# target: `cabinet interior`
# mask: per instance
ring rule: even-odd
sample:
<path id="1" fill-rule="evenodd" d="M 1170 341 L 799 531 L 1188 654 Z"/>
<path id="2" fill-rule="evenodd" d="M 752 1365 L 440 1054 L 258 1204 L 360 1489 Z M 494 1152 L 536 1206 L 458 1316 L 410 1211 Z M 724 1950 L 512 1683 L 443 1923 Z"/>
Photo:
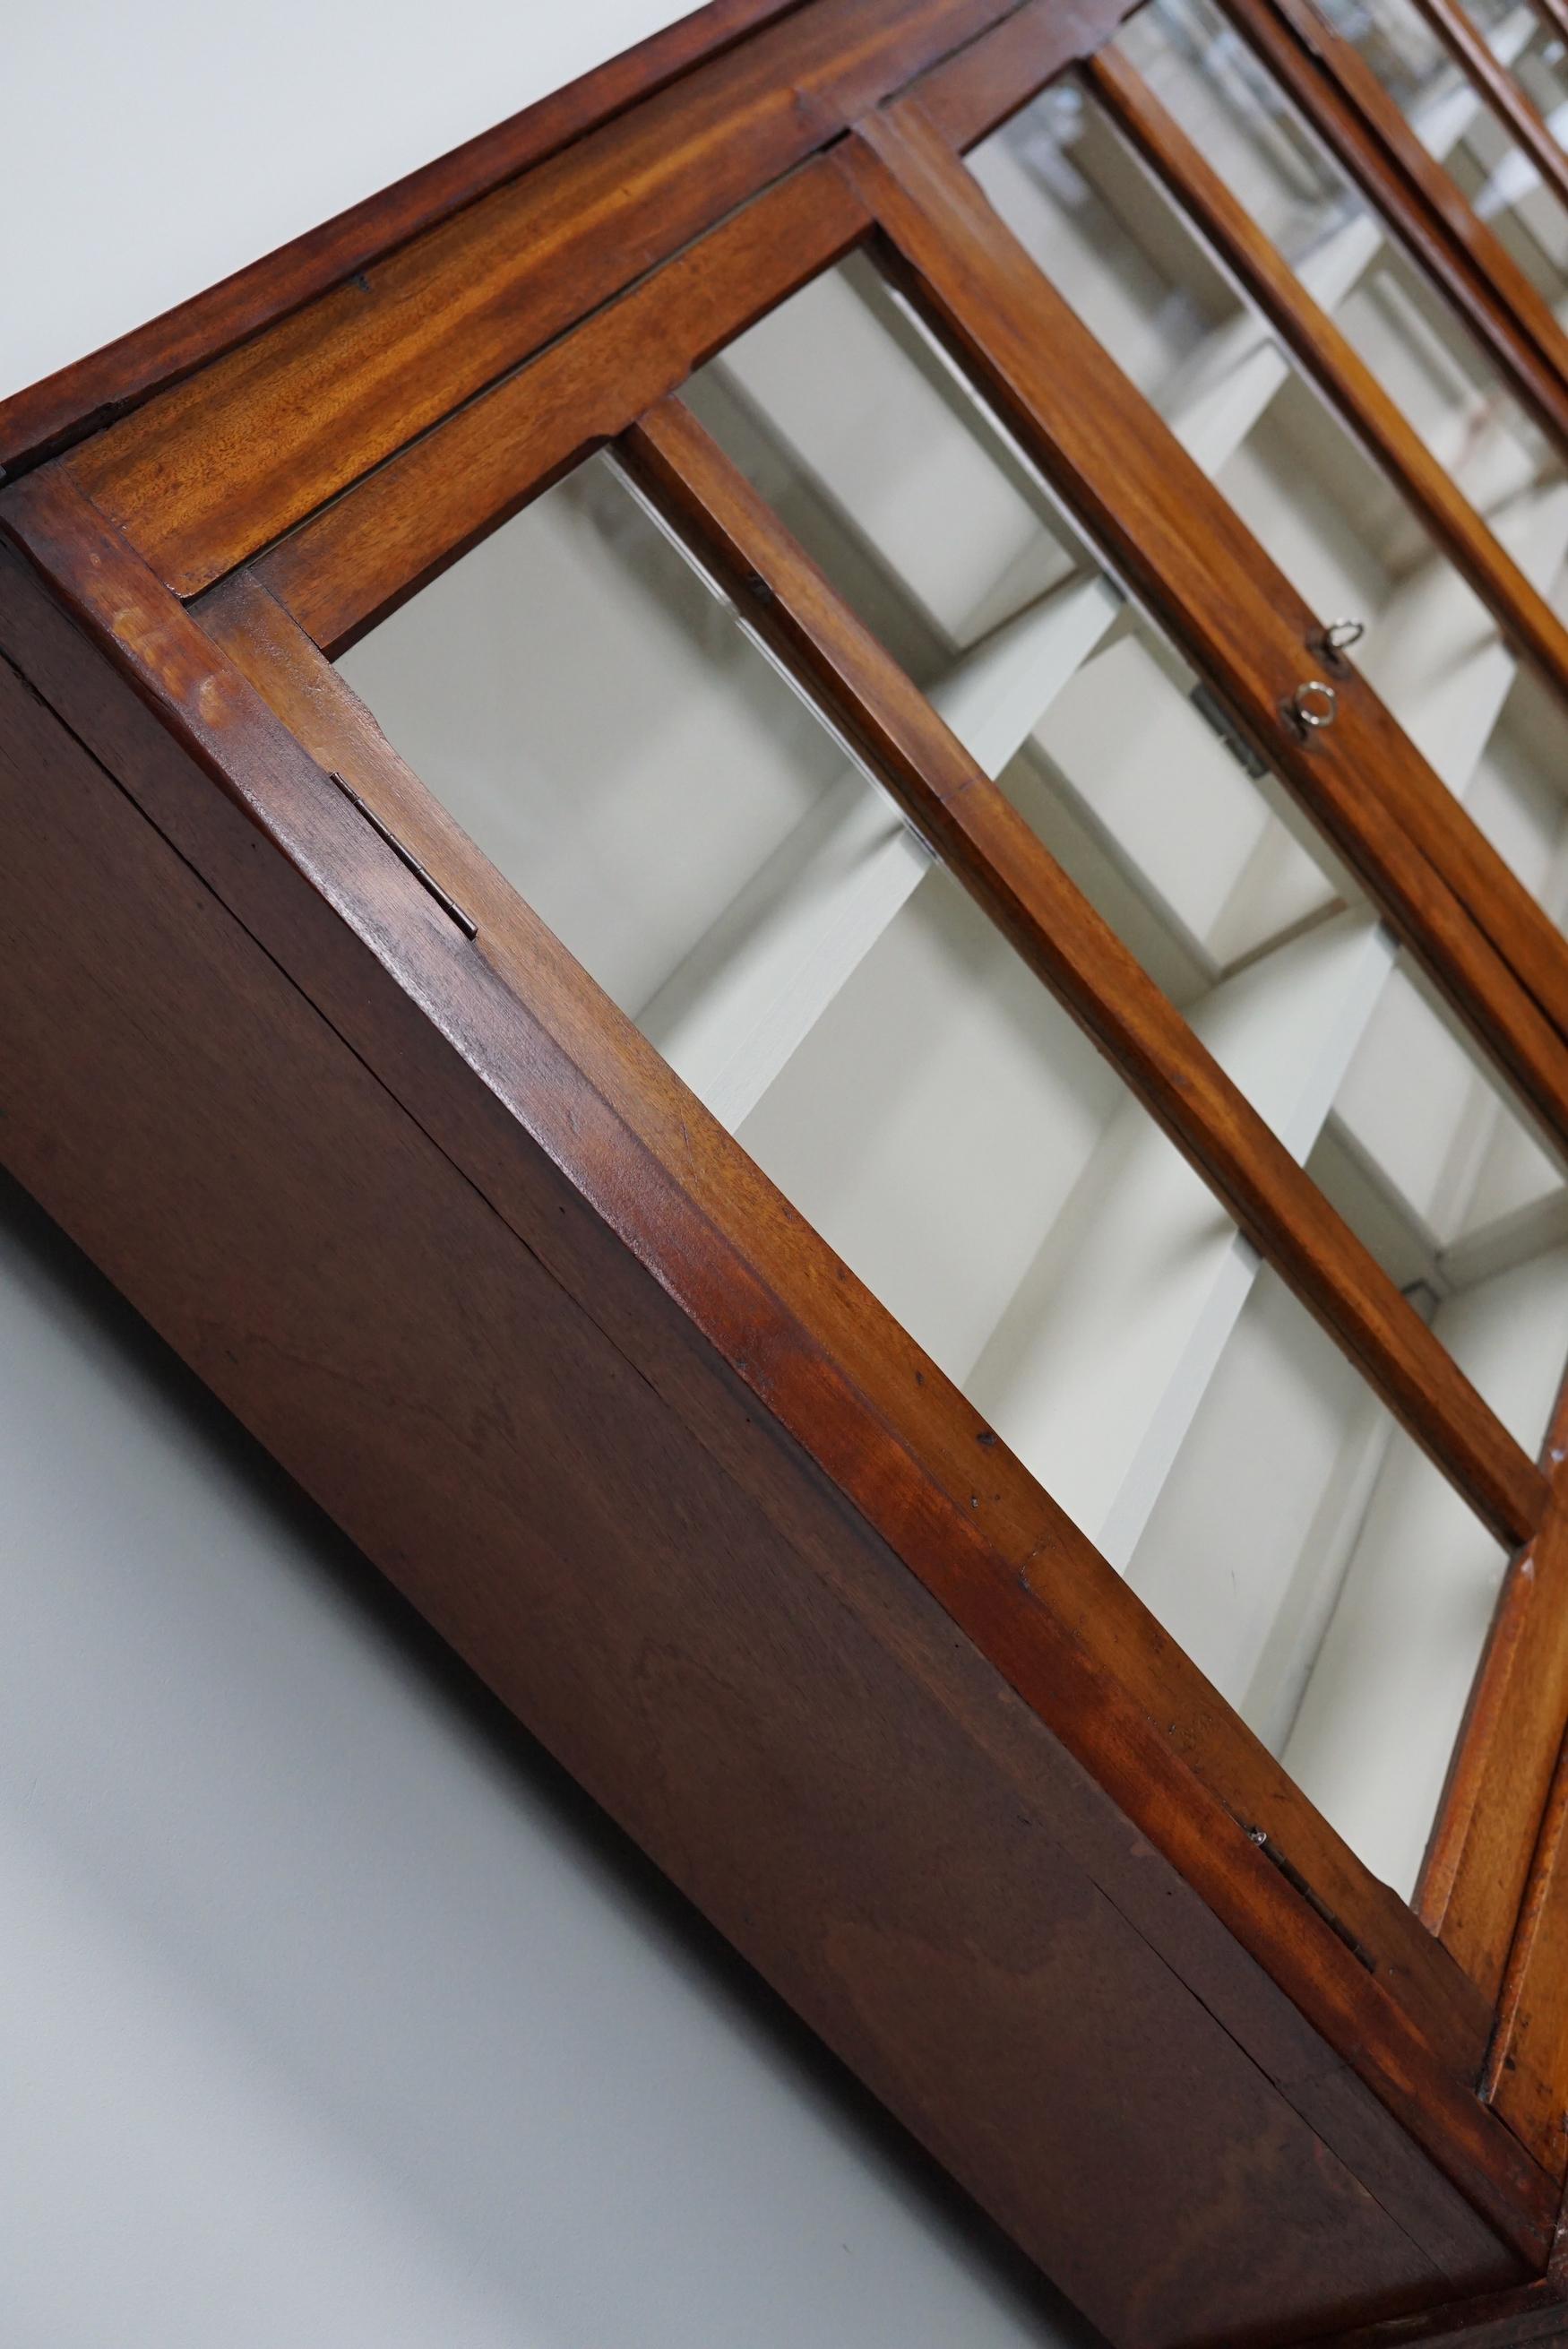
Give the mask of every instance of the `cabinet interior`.
<path id="1" fill-rule="evenodd" d="M 1457 134 L 1433 133 L 1433 105 L 1469 89 L 1460 70 L 1412 0 L 1326 0 L 1326 12 L 1341 36 L 1355 44 L 1471 205 L 1561 317 L 1568 289 L 1568 208 L 1551 188 L 1502 116 L 1484 101 L 1465 113 Z M 1497 57 L 1508 68 L 1561 140 L 1565 125 L 1561 40 L 1534 7 L 1510 6 L 1505 0 L 1483 0 L 1466 11 Z"/>
<path id="2" fill-rule="evenodd" d="M 1099 1056 L 601 455 L 490 535 L 344 656 L 340 666 L 397 746 L 519 890 L 806 1216 L 964 1390 L 1380 1876 L 1411 1892 L 1499 1586 L 1504 1554 L 1249 1244 Z M 886 644 L 1394 1277 L 1521 1444 L 1537 1451 L 1560 1377 L 1568 1302 L 1568 1185 L 1555 1156 L 1439 1010 L 1402 949 L 1181 657 L 1099 561 L 863 254 L 811 283 L 722 352 L 687 387 L 689 404 Z M 970 157 L 990 200 L 1320 615 L 1365 622 L 1354 657 L 1527 885 L 1555 917 L 1568 908 L 1568 823 L 1548 704 L 1496 626 L 1082 89 L 1051 88 Z M 1122 35 L 1137 67 L 1269 229 L 1544 592 L 1562 599 L 1568 481 L 1470 346 L 1225 34 L 1189 0 L 1156 0 Z M 1415 116 L 1435 153 L 1482 152 L 1479 100 L 1439 59 L 1418 92 Z M 1491 26 L 1499 49 L 1531 46 L 1520 9 Z"/>

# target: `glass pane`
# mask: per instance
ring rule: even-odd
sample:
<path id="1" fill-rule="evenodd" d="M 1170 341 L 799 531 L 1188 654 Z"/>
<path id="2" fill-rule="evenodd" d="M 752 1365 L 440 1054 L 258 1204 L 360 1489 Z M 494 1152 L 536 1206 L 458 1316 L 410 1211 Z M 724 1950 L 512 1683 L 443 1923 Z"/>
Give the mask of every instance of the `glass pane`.
<path id="1" fill-rule="evenodd" d="M 1265 1268 L 1257 1278 L 1130 1559 L 1129 1580 L 1375 1873 L 1408 1899 L 1412 1893 L 1498 1593 L 1503 1558 L 1494 1540 L 1367 1392 L 1326 1337 L 1296 1312 L 1278 1279 Z M 1435 1329 L 1529 1450 L 1538 1449 L 1562 1367 L 1568 1317 L 1568 1240 L 1480 1280 L 1437 1308 Z"/>
<path id="2" fill-rule="evenodd" d="M 1237 197 L 1289 261 L 1299 269 L 1355 219 L 1361 206 L 1357 193 L 1243 38 L 1208 0 L 1149 0 L 1122 30 L 1117 43 Z"/>
<path id="3" fill-rule="evenodd" d="M 1549 1244 L 1568 1228 L 1568 1206 L 1561 1154 L 1515 1109 L 1405 951 L 1390 951 L 1384 938 L 1375 1003 L 1350 1052 L 1327 1117 L 1306 1158 L 1307 1169 L 1397 1282 L 1429 1315 L 1442 1299 Z"/>
<path id="4" fill-rule="evenodd" d="M 940 710 L 1286 1142 L 1304 1160 L 1346 1101 L 1377 1095 L 1369 1071 L 1418 1028 L 1447 1101 L 1474 1092 L 1559 1185 L 1558 1171 L 1475 1058 L 1413 986 L 1377 914 L 1164 634 L 1130 603 L 994 424 L 866 263 L 859 260 L 818 280 L 731 347 L 689 387 L 690 402 L 927 691 Z M 1438 636 L 1449 588 L 1474 605 L 1444 564 L 1412 574 L 1372 603 L 1381 573 L 1350 525 L 1367 468 L 1348 440 L 1325 436 L 1322 487 L 1306 502 L 1279 399 L 1292 381 L 1273 344 L 1243 343 L 1244 398 L 1221 376 L 1217 416 L 1237 446 L 1222 476 L 1296 570 L 1318 574 L 1320 610 L 1369 614 L 1371 636 L 1407 659 L 1399 706 L 1435 746 L 1523 879 L 1555 908 L 1565 897 L 1568 820 L 1535 698 L 1489 626 L 1477 649 Z M 1200 256 L 1186 274 L 1119 271 L 1137 303 L 1079 299 L 1126 346 L 1139 345 L 1172 406 L 1192 367 L 1161 373 L 1167 316 L 1190 345 L 1189 319 L 1228 296 L 1202 282 Z M 1426 1115 L 1375 1139 L 1419 1208 L 1434 1257 L 1461 1227 L 1429 1215 L 1459 1146 L 1446 1125 Z M 1346 1215 L 1402 1281 L 1414 1278 L 1377 1185 L 1342 1186 Z M 1120 244 L 1087 233 L 1047 240 L 1054 263 L 1073 281 L 1080 260 Z M 1257 359 L 1267 360 L 1261 437 L 1253 428 Z M 1216 378 L 1201 364 L 1199 405 L 1208 406 Z M 1005 176 L 994 155 L 981 159 L 993 184 Z"/>
<path id="5" fill-rule="evenodd" d="M 976 150 L 970 162 L 994 203 L 1111 355 L 1142 388 L 1310 606 L 1326 620 L 1345 616 L 1363 627 L 1353 657 L 1445 782 L 1490 828 L 1511 829 L 1500 772 L 1522 762 L 1491 755 L 1518 678 L 1518 661 L 1495 623 L 1411 509 L 1315 392 L 1259 314 L 1222 274 L 1171 201 L 1120 139 L 1100 108 L 1072 83 L 1054 88 Z M 1528 576 L 1547 591 L 1560 579 L 1568 542 L 1568 481 L 1515 413 L 1502 406 L 1477 412 L 1475 388 L 1444 347 L 1429 304 L 1409 287 L 1363 212 L 1333 240 L 1338 257 L 1331 273 L 1316 270 L 1320 297 L 1333 294 L 1343 321 L 1357 309 L 1362 344 L 1381 343 L 1384 374 Z M 1530 886 L 1550 893 L 1553 874 L 1532 857 L 1521 868 Z"/>
<path id="6" fill-rule="evenodd" d="M 1458 89 L 1462 73 L 1419 11 L 1403 0 L 1322 0 L 1323 12 L 1343 38 L 1357 47 L 1403 111 L 1409 112 L 1438 88 Z"/>
<path id="7" fill-rule="evenodd" d="M 1361 1640 L 1343 1630 L 1408 1569 L 1407 1514 L 1424 1541 L 1424 1570 L 1453 1604 L 1421 1625 L 1424 1708 L 1396 1760 L 1395 1820 L 1341 1803 L 1346 1824 L 1398 1882 L 1412 1879 L 1502 1562 L 1494 1544 L 1253 1251 L 1136 1099 L 600 458 L 517 515 L 366 637 L 342 663 L 389 735 L 518 888 L 705 1096 L 784 1193 L 954 1379 L 1280 1752 L 1361 1736 L 1375 1771 L 1386 1699 L 1360 1683 Z M 858 314 L 892 352 L 866 389 L 881 429 L 858 444 L 821 381 L 861 397 L 856 368 L 808 371 L 789 396 L 816 465 L 759 402 L 758 342 L 699 388 L 776 480 L 819 544 L 932 666 L 966 645 L 974 709 L 1017 739 L 1019 670 L 992 659 L 1067 593 L 1086 595 L 1097 617 L 1046 698 L 1050 742 L 1000 757 L 1022 806 L 1079 845 L 1110 901 L 1187 981 L 1191 1016 L 1290 1126 L 1298 1156 L 1320 1141 L 1357 1036 L 1343 982 L 1393 966 L 1374 921 L 1347 903 L 1300 926 L 1301 886 L 1326 877 L 1280 824 L 1165 645 L 1139 622 L 1050 510 L 1020 461 L 997 451 L 919 336 L 894 335 L 882 288 L 850 273 L 811 289 L 795 318 L 864 363 L 846 322 Z M 1480 1317 L 1522 1283 L 1542 1325 L 1568 1305 L 1568 1235 L 1540 1205 L 1528 1260 L 1493 1234 L 1469 1288 L 1423 1296 L 1423 1310 Z M 1544 1412 L 1522 1348 L 1510 1342 L 1495 1375 Z M 1160 730 L 1158 791 L 1135 740 L 1140 723 Z M 1406 1497 L 1385 1534 L 1377 1510 L 1386 1478 Z M 1250 937 L 1222 979 L 1212 941 Z M 1055 779 L 1088 761 L 1082 801 Z M 1273 915 L 1243 903 L 1246 872 L 1268 899 Z"/>
<path id="8" fill-rule="evenodd" d="M 1511 57 L 1511 70 L 1561 145 L 1568 126 L 1568 46 L 1549 22 L 1532 10 L 1527 39 Z M 1517 8 L 1505 8 L 1498 0 L 1486 18 L 1489 39 L 1497 47 L 1497 28 L 1502 16 L 1518 16 Z"/>
<path id="9" fill-rule="evenodd" d="M 1549 301 L 1559 304 L 1568 289 L 1568 211 L 1541 180 L 1538 170 L 1489 101 L 1478 98 L 1411 0 L 1324 0 L 1325 13 L 1341 35 L 1358 48 L 1390 95 L 1432 146 L 1431 124 L 1439 94 L 1447 98 L 1452 127 L 1445 121 L 1441 160 L 1467 199 L 1496 232 Z M 1538 60 L 1523 80 L 1540 77 L 1541 26 L 1533 7 L 1527 4 L 1470 14 L 1499 60 L 1511 69 L 1529 52 Z"/>
<path id="10" fill-rule="evenodd" d="M 593 460 L 494 534 L 342 658 L 341 667 L 423 779 L 624 1011 L 642 1018 L 753 872 L 791 836 L 846 766 L 838 746 L 634 502 L 605 460 Z"/>
<path id="11" fill-rule="evenodd" d="M 1126 26 L 1117 43 L 1238 199 L 1282 250 L 1318 304 L 1329 311 L 1437 456 L 1502 535 L 1521 525 L 1518 502 L 1559 475 L 1556 460 L 1466 328 L 1386 233 L 1380 221 L 1299 119 L 1282 90 L 1208 0 L 1153 0 Z M 1485 108 L 1456 67 L 1447 67 L 1408 109 L 1411 124 L 1436 159 L 1453 169 L 1465 141 L 1485 136 Z M 1533 17 L 1527 5 L 1508 13 L 1499 51 L 1524 42 Z M 1514 232 L 1490 199 L 1482 206 L 1501 235 Z"/>

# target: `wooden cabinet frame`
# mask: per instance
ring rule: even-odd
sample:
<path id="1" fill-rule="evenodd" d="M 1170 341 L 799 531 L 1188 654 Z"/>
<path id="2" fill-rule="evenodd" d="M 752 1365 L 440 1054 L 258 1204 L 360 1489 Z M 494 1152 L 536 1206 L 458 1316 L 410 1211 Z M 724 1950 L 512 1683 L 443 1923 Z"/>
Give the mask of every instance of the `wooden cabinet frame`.
<path id="1" fill-rule="evenodd" d="M 1002 2223 L 1119 2342 L 1278 2341 L 1367 2325 L 1388 2340 L 1524 2341 L 1568 2332 L 1553 2257 L 1568 2147 L 1567 1878 L 1556 1868 L 1568 1714 L 1567 1405 L 1539 1464 L 1527 1458 L 1392 1282 L 951 732 L 681 403 L 687 376 L 750 320 L 856 247 L 897 283 L 1100 551 L 1175 638 L 1543 1128 L 1568 1145 L 1568 950 L 1543 914 L 1352 667 L 1332 733 L 1301 739 L 1279 721 L 1322 626 L 991 211 L 961 151 L 1061 73 L 1083 67 L 1097 94 L 1556 693 L 1568 694 L 1568 634 L 1124 60 L 1109 48 L 1129 0 L 727 0 L 263 266 L 0 410 L 6 1021 L 0 1044 L 0 1144 L 5 1162 L 373 1558 Z M 686 1090 L 395 755 L 331 657 L 593 450 L 606 447 L 881 777 L 915 828 L 1112 1062 L 1244 1231 L 1515 1557 L 1413 1910 L 1372 1877 L 1036 1482 Z M 1408 153 L 1357 78 L 1331 78 L 1301 0 L 1225 5 L 1567 448 L 1568 350 Z"/>

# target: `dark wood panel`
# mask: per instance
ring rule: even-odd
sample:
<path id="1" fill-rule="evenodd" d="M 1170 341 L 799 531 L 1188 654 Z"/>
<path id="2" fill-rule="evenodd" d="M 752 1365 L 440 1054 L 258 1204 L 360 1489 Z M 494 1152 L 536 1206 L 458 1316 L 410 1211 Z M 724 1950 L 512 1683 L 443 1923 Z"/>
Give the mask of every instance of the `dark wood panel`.
<path id="1" fill-rule="evenodd" d="M 870 116 L 844 158 L 882 224 L 890 267 L 1107 556 L 1265 753 L 1267 763 L 1367 885 L 1470 1034 L 1551 1136 L 1568 1140 L 1568 966 L 1559 933 L 1351 666 L 1337 677 L 1335 725 L 1306 739 L 1282 719 L 1282 709 L 1315 665 L 1322 626 L 1151 407 L 1121 373 L 987 202 L 977 182 L 909 103 Z"/>
<path id="2" fill-rule="evenodd" d="M 82 486 L 179 594 L 192 595 L 232 568 L 834 137 L 871 104 L 1009 10 L 1011 0 L 815 0 L 419 238 L 66 458 Z"/>
<path id="3" fill-rule="evenodd" d="M 865 207 L 830 163 L 808 164 L 488 394 L 470 403 L 282 542 L 257 564 L 257 574 L 322 647 L 335 655 L 598 443 L 612 438 L 736 332 L 844 252 L 870 225 Z"/>
<path id="4" fill-rule="evenodd" d="M 597 68 L 168 312 L 0 403 L 0 472 L 16 472 L 115 419 L 450 216 L 755 28 L 801 5 L 803 0 L 708 0 L 708 4 Z"/>
<path id="5" fill-rule="evenodd" d="M 1473 2097 L 1491 2014 L 1444 1951 L 1366 1870 L 972 1411 L 790 1210 L 388 751 L 364 712 L 277 606 L 239 580 L 234 626 L 316 760 L 337 766 L 480 922 L 471 950 L 423 891 L 389 911 L 385 880 L 407 875 L 191 617 L 167 597 L 77 501 L 77 557 L 67 514 L 56 513 L 53 565 L 72 574 L 79 615 L 116 667 L 85 666 L 81 642 L 22 571 L 0 563 L 11 640 L 76 726 L 268 947 L 488 1197 L 596 1313 L 767 1508 L 781 1507 L 765 1472 L 772 1430 L 786 1430 L 920 1579 L 1206 1904 L 1184 1939 L 1208 2003 L 1292 2094 L 1316 2096 L 1327 2078 L 1258 2011 L 1269 1975 L 1449 2179 L 1532 2261 L 1541 2259 L 1556 2197 L 1540 2170 Z M 675 1327 L 709 1339 L 751 1395 L 743 1432 L 694 1392 L 686 1354 L 670 1371 L 602 1253 L 583 1254 L 603 1225 L 655 1275 Z M 533 1134 L 568 1180 L 542 1208 L 527 1190 L 513 1127 Z M 1400 2218 L 1433 2240 L 1429 2188 L 1405 2187 Z M 1441 2258 L 1467 2257 L 1460 2206 L 1448 2187 Z M 1312 1906 L 1251 1838 L 1260 1827 L 1314 1893 Z M 1365 2143 L 1364 2113 L 1332 2100 L 1323 2121 Z M 1126 1897 L 1168 1915 L 1136 1867 Z"/>
<path id="6" fill-rule="evenodd" d="M 830 1526 L 830 1571 L 786 1539 L 141 816 L 5 672 L 0 759 L 5 918 L 0 928 L 0 1077 L 5 1161 L 128 1296 L 602 1803 L 1027 2249 L 1128 2349 L 1253 2333 L 1280 2317 L 1390 2310 L 1434 2296 L 1437 2271 L 1055 1839 L 1051 1818 L 1067 1757 L 887 1552 L 841 1514 Z M 810 1510 L 823 1505 L 801 1463 L 789 1464 Z M 1099 1797 L 1108 1839 L 1128 1832 Z"/>
<path id="7" fill-rule="evenodd" d="M 1504 1432 L 1419 1317 L 1007 800 L 839 597 L 688 410 L 672 398 L 649 413 L 623 443 L 634 467 L 758 625 L 803 670 L 845 730 L 863 744 L 924 838 L 1108 1058 L 1264 1256 L 1374 1384 L 1405 1426 L 1467 1498 L 1494 1523 L 1508 1512 L 1530 1517 L 1544 1506 L 1545 1485 L 1535 1473 L 1524 1485 Z"/>
<path id="8" fill-rule="evenodd" d="M 1568 2339 L 1568 2293 L 1560 2279 L 1553 2275 L 1514 2291 L 1462 2302 L 1415 2317 L 1390 2320 L 1333 2336 L 1331 2340 L 1305 2344 L 1303 2349 L 1422 2349 L 1422 2344 L 1449 2344 L 1449 2349 L 1522 2349 L 1522 2344 Z"/>
<path id="9" fill-rule="evenodd" d="M 1090 87 L 1285 342 L 1303 367 L 1396 485 L 1524 657 L 1558 698 L 1568 698 L 1568 628 L 1484 523 L 1331 317 L 1315 302 L 1295 273 L 1118 48 L 1108 45 L 1085 69 Z"/>

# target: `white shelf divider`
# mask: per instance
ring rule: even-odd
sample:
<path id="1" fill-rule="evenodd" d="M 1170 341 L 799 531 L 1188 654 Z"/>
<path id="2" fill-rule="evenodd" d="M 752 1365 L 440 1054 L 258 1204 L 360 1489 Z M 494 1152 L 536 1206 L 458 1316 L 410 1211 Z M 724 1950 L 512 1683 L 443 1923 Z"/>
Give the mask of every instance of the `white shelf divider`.
<path id="1" fill-rule="evenodd" d="M 1130 1100 L 1118 1112 L 971 1375 L 966 1389 L 1036 1474 L 1119 1569 L 1124 1569 L 1256 1274 L 1257 1256 L 1140 1105 Z M 1322 1125 L 1396 951 L 1392 936 L 1367 916 L 1347 914 L 1281 947 L 1214 988 L 1192 1014 L 1195 1030 L 1295 1156 L 1304 1162 Z"/>
<path id="2" fill-rule="evenodd" d="M 688 1084 L 731 1131 L 739 1125 L 931 868 L 933 858 L 889 798 L 853 767 L 813 807 L 639 1015 L 642 1027 Z M 1000 773 L 1047 706 L 1114 623 L 1123 601 L 1117 588 L 1098 575 L 1074 579 L 1044 597 L 959 659 L 932 697 L 937 709 L 985 772 Z"/>

